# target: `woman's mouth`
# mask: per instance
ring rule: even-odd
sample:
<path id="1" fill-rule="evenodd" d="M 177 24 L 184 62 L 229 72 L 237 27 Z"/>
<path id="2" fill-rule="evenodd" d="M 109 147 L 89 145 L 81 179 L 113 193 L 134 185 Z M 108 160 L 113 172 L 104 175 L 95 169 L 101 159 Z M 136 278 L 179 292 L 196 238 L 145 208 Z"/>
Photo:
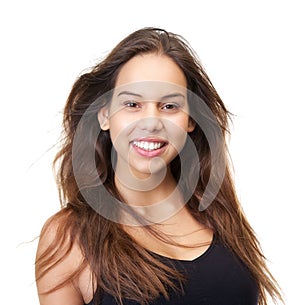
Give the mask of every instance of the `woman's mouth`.
<path id="1" fill-rule="evenodd" d="M 143 156 L 148 157 L 154 157 L 159 155 L 164 152 L 168 143 L 166 141 L 156 140 L 148 140 L 145 139 L 141 140 L 136 140 L 132 141 L 132 145 L 136 152 Z"/>
<path id="2" fill-rule="evenodd" d="M 166 145 L 166 142 L 161 142 L 143 141 L 133 141 L 133 145 L 146 151 L 153 151 L 159 149 L 165 145 Z"/>

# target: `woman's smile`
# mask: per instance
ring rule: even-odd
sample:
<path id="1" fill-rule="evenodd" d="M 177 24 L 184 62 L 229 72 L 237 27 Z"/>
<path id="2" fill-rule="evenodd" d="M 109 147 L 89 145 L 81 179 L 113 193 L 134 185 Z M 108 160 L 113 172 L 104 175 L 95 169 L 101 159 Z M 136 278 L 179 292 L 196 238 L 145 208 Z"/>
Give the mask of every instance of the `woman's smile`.
<path id="1" fill-rule="evenodd" d="M 157 138 L 142 138 L 144 139 L 140 139 L 132 141 L 131 144 L 134 149 L 135 152 L 144 157 L 148 157 L 148 158 L 160 156 L 167 149 L 168 143 L 167 141 L 162 141 L 161 139 Z"/>

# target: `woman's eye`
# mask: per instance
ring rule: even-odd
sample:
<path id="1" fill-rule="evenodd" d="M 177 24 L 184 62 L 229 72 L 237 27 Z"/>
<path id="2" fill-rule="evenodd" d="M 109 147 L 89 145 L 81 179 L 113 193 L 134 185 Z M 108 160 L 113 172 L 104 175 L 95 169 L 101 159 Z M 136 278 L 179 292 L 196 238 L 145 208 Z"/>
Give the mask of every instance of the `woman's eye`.
<path id="1" fill-rule="evenodd" d="M 132 108 L 138 108 L 138 103 L 134 101 L 128 101 L 124 103 L 125 107 Z"/>
<path id="2" fill-rule="evenodd" d="M 167 104 L 163 105 L 162 109 L 167 110 L 174 110 L 178 109 L 178 105 L 176 104 Z"/>

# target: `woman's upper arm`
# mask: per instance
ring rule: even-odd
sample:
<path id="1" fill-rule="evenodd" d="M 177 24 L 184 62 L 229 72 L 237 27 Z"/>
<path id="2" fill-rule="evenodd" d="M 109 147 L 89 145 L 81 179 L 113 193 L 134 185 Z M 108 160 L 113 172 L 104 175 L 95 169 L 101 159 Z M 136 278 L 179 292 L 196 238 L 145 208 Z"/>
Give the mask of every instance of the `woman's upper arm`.
<path id="1" fill-rule="evenodd" d="M 57 236 L 57 223 L 51 223 L 47 225 L 47 229 L 43 230 L 40 239 L 37 251 L 36 277 L 36 282 L 40 303 L 40 305 L 83 305 L 84 302 L 76 279 L 65 282 L 61 287 L 57 287 L 61 284 L 73 274 L 78 269 L 82 262 L 82 254 L 78 246 L 73 244 L 71 246 L 68 240 L 61 244 L 53 252 L 53 246 Z M 48 271 L 42 274 L 42 271 L 46 269 L 41 263 L 39 264 L 40 261 L 45 262 L 43 258 L 48 250 L 50 255 L 48 256 L 49 262 L 49 267 L 52 266 Z M 66 249 L 70 246 L 70 250 L 67 254 Z"/>
<path id="2" fill-rule="evenodd" d="M 40 294 L 39 292 L 39 297 L 40 305 L 83 305 L 84 303 L 82 298 L 78 291 L 72 286 L 71 285 L 67 285 L 53 292 L 46 294 Z M 38 289 L 39 291 L 39 286 Z"/>

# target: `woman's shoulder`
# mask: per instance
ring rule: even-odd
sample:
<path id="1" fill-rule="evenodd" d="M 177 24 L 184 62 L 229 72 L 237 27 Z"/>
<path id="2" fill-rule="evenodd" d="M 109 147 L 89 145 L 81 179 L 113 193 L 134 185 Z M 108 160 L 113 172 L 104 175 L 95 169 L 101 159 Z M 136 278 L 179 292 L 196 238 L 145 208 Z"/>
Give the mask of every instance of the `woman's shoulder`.
<path id="1" fill-rule="evenodd" d="M 49 245 L 53 242 L 58 243 L 58 240 L 62 246 L 62 244 L 67 244 L 72 243 L 75 247 L 78 233 L 76 235 L 78 220 L 78 216 L 71 209 L 67 208 L 63 208 L 57 212 L 49 217 L 45 222 L 41 230 L 39 238 L 39 245 Z"/>
<path id="2" fill-rule="evenodd" d="M 52 215 L 47 219 L 46 220 L 42 228 L 41 232 L 41 236 L 46 233 L 53 233 L 60 227 L 68 222 L 73 216 L 73 211 L 65 207 L 65 208 L 60 209 L 59 211 Z"/>
<path id="3" fill-rule="evenodd" d="M 39 262 L 44 261 L 43 265 L 46 265 L 47 262 L 49 266 L 59 265 L 58 262 L 64 262 L 63 266 L 70 267 L 66 262 L 72 259 L 72 266 L 78 265 L 83 259 L 83 255 L 78 241 L 78 237 L 76 233 L 76 221 L 74 215 L 70 210 L 64 208 L 48 218 L 45 222 L 40 233 L 37 251 L 36 264 L 39 268 Z"/>
<path id="4" fill-rule="evenodd" d="M 76 235 L 72 227 L 75 226 L 74 215 L 66 209 L 63 209 L 47 219 L 41 231 L 39 242 L 36 255 L 36 270 L 37 286 L 40 298 L 50 298 L 55 300 L 56 296 L 63 297 L 64 292 L 66 297 L 73 300 L 75 304 L 82 304 L 81 286 L 88 281 L 81 279 L 89 277 L 91 272 L 87 272 L 87 266 Z"/>

